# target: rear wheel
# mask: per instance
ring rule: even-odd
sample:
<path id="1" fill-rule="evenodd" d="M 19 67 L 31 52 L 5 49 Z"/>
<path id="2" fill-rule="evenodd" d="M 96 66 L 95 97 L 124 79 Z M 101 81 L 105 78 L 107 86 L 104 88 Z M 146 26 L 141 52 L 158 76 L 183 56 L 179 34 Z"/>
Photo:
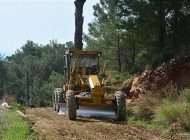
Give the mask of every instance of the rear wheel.
<path id="1" fill-rule="evenodd" d="M 72 90 L 68 90 L 66 93 L 67 106 L 68 112 L 68 116 L 70 120 L 76 120 L 76 101 L 74 92 Z"/>
<path id="2" fill-rule="evenodd" d="M 60 105 L 57 105 L 56 109 L 57 107 L 57 113 L 59 113 L 60 107 Z"/>
<path id="3" fill-rule="evenodd" d="M 54 111 L 57 111 L 56 104 L 53 105 Z"/>
<path id="4" fill-rule="evenodd" d="M 126 114 L 126 106 L 125 95 L 122 91 L 118 91 L 115 93 L 116 105 L 116 116 L 118 121 L 122 121 L 125 120 Z"/>

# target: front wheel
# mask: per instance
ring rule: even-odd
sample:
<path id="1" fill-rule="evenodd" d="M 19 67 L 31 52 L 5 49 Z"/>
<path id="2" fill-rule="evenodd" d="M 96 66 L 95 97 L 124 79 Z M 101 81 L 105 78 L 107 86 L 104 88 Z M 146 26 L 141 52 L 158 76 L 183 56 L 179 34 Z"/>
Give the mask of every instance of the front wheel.
<path id="1" fill-rule="evenodd" d="M 125 95 L 122 91 L 118 91 L 115 93 L 116 107 L 116 117 L 118 121 L 122 121 L 125 120 L 126 114 L 126 106 Z"/>
<path id="2" fill-rule="evenodd" d="M 67 108 L 68 110 L 68 116 L 70 120 L 76 120 L 76 100 L 74 92 L 72 90 L 68 90 L 66 93 Z"/>

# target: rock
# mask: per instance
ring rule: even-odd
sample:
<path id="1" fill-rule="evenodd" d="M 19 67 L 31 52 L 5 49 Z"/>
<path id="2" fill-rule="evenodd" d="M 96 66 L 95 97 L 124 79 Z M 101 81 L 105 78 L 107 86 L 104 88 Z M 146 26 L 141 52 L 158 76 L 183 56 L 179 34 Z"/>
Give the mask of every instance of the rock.
<path id="1" fill-rule="evenodd" d="M 4 109 L 8 109 L 12 107 L 10 106 L 9 106 L 7 102 L 3 102 L 1 105 L 1 107 Z"/>
<path id="2" fill-rule="evenodd" d="M 121 86 L 120 90 L 127 94 L 127 97 L 132 97 L 132 95 L 130 93 L 131 87 L 133 82 L 133 78 L 131 79 L 125 83 Z"/>
<path id="3" fill-rule="evenodd" d="M 26 118 L 28 117 L 19 110 L 16 111 L 16 113 L 21 117 Z"/>
<path id="4" fill-rule="evenodd" d="M 141 86 L 138 81 L 139 81 L 139 77 L 134 77 L 133 80 L 131 88 L 130 93 L 132 93 L 133 96 L 138 97 L 138 95 L 143 93 L 144 92 L 142 88 L 141 87 Z M 147 74 L 143 73 L 143 77 Z"/>

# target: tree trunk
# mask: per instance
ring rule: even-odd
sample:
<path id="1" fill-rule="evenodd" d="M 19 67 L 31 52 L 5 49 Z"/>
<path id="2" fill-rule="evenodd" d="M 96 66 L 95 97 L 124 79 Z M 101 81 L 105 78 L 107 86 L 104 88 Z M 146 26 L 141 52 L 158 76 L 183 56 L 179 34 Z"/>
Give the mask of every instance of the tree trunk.
<path id="1" fill-rule="evenodd" d="M 120 38 L 119 29 L 117 32 L 117 44 L 118 58 L 118 70 L 120 73 L 122 68 L 121 59 L 121 55 L 120 42 Z"/>
<path id="2" fill-rule="evenodd" d="M 75 49 L 82 50 L 83 46 L 82 40 L 83 28 L 83 15 L 82 17 L 83 13 L 83 7 L 86 0 L 75 0 L 74 4 L 75 2 L 75 32 L 74 43 Z"/>
<path id="3" fill-rule="evenodd" d="M 29 106 L 29 101 L 30 97 L 29 92 L 29 74 L 27 70 L 26 75 L 26 82 L 27 94 L 27 98 L 28 104 Z"/>
<path id="4" fill-rule="evenodd" d="M 131 67 L 133 67 L 135 63 L 136 51 L 136 44 L 135 40 L 134 31 L 132 31 L 132 42 L 133 46 L 132 59 Z"/>
<path id="5" fill-rule="evenodd" d="M 180 14 L 180 9 L 178 5 L 179 5 L 178 1 L 176 0 L 174 1 L 173 1 L 175 5 L 174 7 L 174 11 L 173 26 L 173 46 L 175 50 L 175 56 L 179 56 L 180 54 L 179 41 L 178 37 L 179 31 L 179 23 L 178 19 Z"/>

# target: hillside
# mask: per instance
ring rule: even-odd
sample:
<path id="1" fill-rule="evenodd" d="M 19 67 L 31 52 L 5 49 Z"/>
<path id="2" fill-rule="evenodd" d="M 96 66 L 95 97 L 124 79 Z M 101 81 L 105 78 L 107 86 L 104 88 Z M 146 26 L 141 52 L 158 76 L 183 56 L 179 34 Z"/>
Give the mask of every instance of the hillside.
<path id="1" fill-rule="evenodd" d="M 175 58 L 171 59 L 169 62 L 165 63 L 153 70 L 145 70 L 142 72 L 133 77 L 129 82 L 124 84 L 121 89 L 130 97 L 138 97 L 142 95 L 140 94 L 145 94 L 148 92 L 158 92 L 164 95 L 159 95 L 164 97 L 166 93 L 172 90 L 177 92 L 190 87 L 190 56 L 185 56 L 187 57 Z"/>

